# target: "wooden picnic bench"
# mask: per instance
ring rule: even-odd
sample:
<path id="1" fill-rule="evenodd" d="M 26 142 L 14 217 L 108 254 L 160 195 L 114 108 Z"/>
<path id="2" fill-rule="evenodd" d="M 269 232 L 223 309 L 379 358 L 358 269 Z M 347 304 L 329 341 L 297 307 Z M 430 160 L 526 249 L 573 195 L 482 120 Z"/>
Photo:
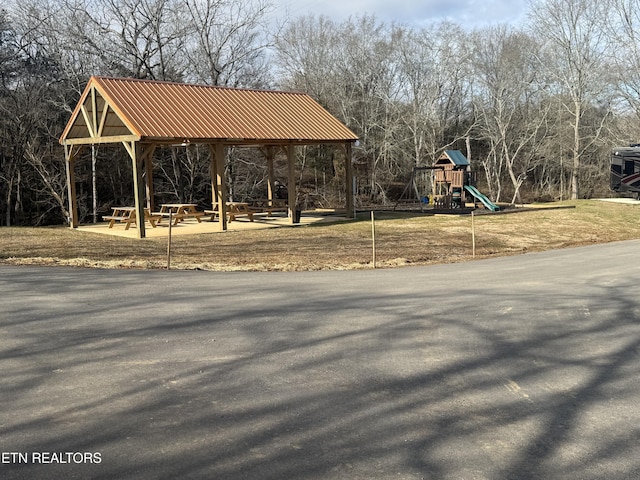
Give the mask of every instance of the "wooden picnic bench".
<path id="1" fill-rule="evenodd" d="M 288 212 L 287 199 L 259 199 L 248 202 L 227 202 L 227 217 L 229 221 L 235 221 L 237 217 L 244 216 L 248 217 L 250 221 L 254 221 L 254 214 L 266 212 L 269 217 L 275 212 Z M 210 221 L 214 221 L 219 214 L 216 204 L 213 209 L 208 209 L 204 210 L 204 214 L 210 217 Z"/>
<path id="2" fill-rule="evenodd" d="M 109 222 L 108 228 L 112 228 L 116 222 L 126 223 L 125 230 L 129 229 L 132 223 L 136 224 L 136 211 L 135 207 L 121 207 L 112 207 L 112 214 L 103 216 L 102 219 Z M 161 218 L 160 216 L 150 213 L 149 209 L 145 208 L 144 210 L 145 216 L 145 220 L 149 221 L 153 228 L 155 228 L 157 223 Z"/>
<path id="3" fill-rule="evenodd" d="M 180 222 L 187 218 L 196 218 L 199 224 L 201 221 L 201 217 L 207 213 L 203 211 L 197 211 L 197 204 L 178 204 L 162 204 L 160 212 L 155 213 L 160 219 L 171 216 L 174 226 Z M 158 219 L 158 223 L 162 222 Z"/>
<path id="4" fill-rule="evenodd" d="M 254 211 L 250 208 L 248 203 L 244 202 L 226 202 L 226 211 L 227 217 L 229 222 L 236 220 L 237 217 L 242 216 L 247 216 L 250 221 L 254 222 Z M 214 221 L 219 214 L 218 210 L 217 205 L 212 209 L 203 211 L 206 215 L 210 215 L 210 221 Z"/>
<path id="5" fill-rule="evenodd" d="M 272 216 L 273 212 L 287 212 L 288 210 L 287 199 L 257 199 L 256 200 L 252 200 L 249 208 L 255 212 L 266 212 L 268 217 Z"/>
<path id="6" fill-rule="evenodd" d="M 205 209 L 204 212 L 205 215 L 210 217 L 209 221 L 213 222 L 216 218 L 217 215 L 218 217 L 218 207 L 216 204 L 213 209 Z"/>
<path id="7" fill-rule="evenodd" d="M 247 216 L 252 223 L 254 220 L 254 212 L 249 208 L 249 204 L 245 202 L 227 202 L 227 213 L 229 222 L 236 220 L 237 217 L 242 216 Z"/>

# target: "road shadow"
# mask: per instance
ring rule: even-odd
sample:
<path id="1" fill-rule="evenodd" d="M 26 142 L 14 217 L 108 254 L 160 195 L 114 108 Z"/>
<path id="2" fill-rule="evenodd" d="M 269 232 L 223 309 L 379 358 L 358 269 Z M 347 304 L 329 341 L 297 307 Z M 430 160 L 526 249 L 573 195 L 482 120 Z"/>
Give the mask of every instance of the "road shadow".
<path id="1" fill-rule="evenodd" d="M 396 277 L 397 272 L 223 275 L 194 272 L 100 272 L 33 268 L 0 270 L 0 282 L 7 295 L 24 295 L 25 302 L 10 302 L 0 326 L 1 405 L 0 426 L 4 452 L 100 452 L 101 463 L 44 464 L 4 462 L 0 466 L 1 478 L 282 479 L 432 478 L 436 479 L 633 478 L 640 475 L 639 387 L 636 380 L 640 348 L 639 304 L 633 295 L 636 277 L 586 276 L 575 291 L 564 287 L 576 279 L 531 278 L 513 281 L 527 284 L 520 289 L 458 281 L 458 272 L 473 266 L 436 269 L 407 269 L 405 285 L 388 283 L 383 294 L 372 286 Z M 255 283 L 242 291 L 238 285 L 249 279 Z"/>

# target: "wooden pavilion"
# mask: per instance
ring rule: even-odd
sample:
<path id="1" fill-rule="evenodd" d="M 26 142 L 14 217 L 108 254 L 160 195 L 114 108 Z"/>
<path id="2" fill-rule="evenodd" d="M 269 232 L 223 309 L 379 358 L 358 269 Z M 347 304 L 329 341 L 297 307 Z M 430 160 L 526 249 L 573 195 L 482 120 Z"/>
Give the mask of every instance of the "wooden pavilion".
<path id="1" fill-rule="evenodd" d="M 89 81 L 59 141 L 65 149 L 70 214 L 69 223 L 71 228 L 78 227 L 78 213 L 74 166 L 79 154 L 90 144 L 123 144 L 132 160 L 136 218 L 143 219 L 145 207 L 153 211 L 152 157 L 156 148 L 164 146 L 196 144 L 208 144 L 211 154 L 212 207 L 218 209 L 220 230 L 227 230 L 226 203 L 227 192 L 224 172 L 226 149 L 231 146 L 255 146 L 265 152 L 269 175 L 269 199 L 273 199 L 274 188 L 273 165 L 276 149 L 281 148 L 287 153 L 288 171 L 288 198 L 296 199 L 295 164 L 295 150 L 297 146 L 320 144 L 335 144 L 344 146 L 347 216 L 353 216 L 352 150 L 357 136 L 309 96 L 303 93 L 228 88 L 155 81 L 93 76 Z M 294 200 L 288 204 L 290 223 L 296 222 Z M 139 220 L 136 224 L 139 238 L 145 237 L 145 222 Z M 142 179 L 146 171 L 146 182 Z"/>

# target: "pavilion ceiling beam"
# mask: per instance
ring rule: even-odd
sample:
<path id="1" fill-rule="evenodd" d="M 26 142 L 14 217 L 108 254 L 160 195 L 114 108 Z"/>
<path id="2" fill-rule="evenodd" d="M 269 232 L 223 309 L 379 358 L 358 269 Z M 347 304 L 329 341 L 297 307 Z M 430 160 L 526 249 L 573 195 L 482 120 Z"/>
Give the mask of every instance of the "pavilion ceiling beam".
<path id="1" fill-rule="evenodd" d="M 135 150 L 136 142 L 122 141 L 122 143 L 131 158 L 135 158 L 136 157 Z"/>
<path id="2" fill-rule="evenodd" d="M 86 105 L 81 105 L 80 109 L 86 124 L 86 126 L 90 136 L 92 139 L 96 137 L 96 133 L 94 129 L 93 123 L 85 106 Z"/>
<path id="3" fill-rule="evenodd" d="M 93 87 L 90 92 L 91 112 L 88 111 L 86 105 L 82 104 L 80 107 L 81 112 L 83 117 L 88 131 L 91 138 L 95 138 L 101 135 L 99 134 L 98 121 L 98 117 L 97 96 L 95 87 Z"/>
<path id="4" fill-rule="evenodd" d="M 99 136 L 98 131 L 97 106 L 96 90 L 94 86 L 91 90 L 92 117 L 92 123 L 94 135 L 92 136 Z"/>
<path id="5" fill-rule="evenodd" d="M 71 159 L 75 159 L 86 147 L 86 145 L 66 145 L 65 143 L 64 147 L 65 151 L 65 155 L 67 160 Z"/>
<path id="6" fill-rule="evenodd" d="M 106 121 L 106 118 L 110 108 L 108 104 L 104 102 L 103 110 L 101 116 L 97 134 L 98 137 L 101 137 L 104 130 L 105 125 Z"/>
<path id="7" fill-rule="evenodd" d="M 140 140 L 140 137 L 136 135 L 116 135 L 118 136 L 98 137 L 91 137 L 66 139 L 64 142 L 65 145 L 77 145 L 100 144 L 111 143 L 132 142 L 136 142 Z"/>

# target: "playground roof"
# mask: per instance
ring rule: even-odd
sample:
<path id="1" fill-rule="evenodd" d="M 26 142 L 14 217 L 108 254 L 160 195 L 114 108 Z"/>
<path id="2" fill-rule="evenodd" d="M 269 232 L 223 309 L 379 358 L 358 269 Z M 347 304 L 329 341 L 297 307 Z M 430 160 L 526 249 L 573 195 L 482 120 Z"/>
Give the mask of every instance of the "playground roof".
<path id="1" fill-rule="evenodd" d="M 468 166 L 469 162 L 463 154 L 458 150 L 446 150 L 444 153 L 451 161 L 453 163 L 457 166 Z"/>
<path id="2" fill-rule="evenodd" d="M 90 80 L 60 139 L 63 144 L 117 143 L 124 140 L 157 143 L 224 143 L 228 145 L 276 145 L 356 142 L 357 136 L 308 95 L 294 92 L 240 89 L 168 82 L 93 76 Z"/>

